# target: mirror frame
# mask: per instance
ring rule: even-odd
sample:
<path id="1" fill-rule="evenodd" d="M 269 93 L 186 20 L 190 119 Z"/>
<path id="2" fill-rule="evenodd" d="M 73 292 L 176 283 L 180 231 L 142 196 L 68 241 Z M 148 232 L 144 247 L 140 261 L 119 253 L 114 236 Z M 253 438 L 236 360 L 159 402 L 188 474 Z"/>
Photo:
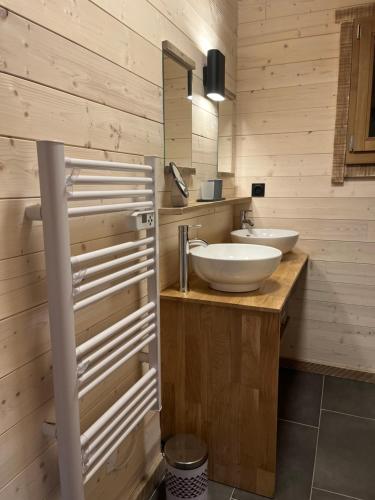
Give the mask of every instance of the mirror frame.
<path id="1" fill-rule="evenodd" d="M 186 55 L 173 44 L 167 40 L 162 41 L 162 52 L 168 55 L 172 58 L 178 63 L 184 67 L 188 70 L 195 70 L 196 66 L 194 60 Z"/>

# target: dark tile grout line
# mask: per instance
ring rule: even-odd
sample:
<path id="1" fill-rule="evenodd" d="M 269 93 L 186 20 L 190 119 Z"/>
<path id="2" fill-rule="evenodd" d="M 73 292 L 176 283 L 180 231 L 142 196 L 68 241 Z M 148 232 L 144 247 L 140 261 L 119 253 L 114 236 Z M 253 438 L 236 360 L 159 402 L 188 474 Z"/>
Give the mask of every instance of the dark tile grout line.
<path id="1" fill-rule="evenodd" d="M 322 408 L 321 409 L 322 412 L 332 413 L 336 414 L 350 417 L 355 418 L 357 418 L 365 420 L 375 421 L 375 418 L 370 417 L 366 417 L 354 414 L 343 412 Z"/>
<path id="2" fill-rule="evenodd" d="M 280 422 L 284 422 L 298 425 L 310 428 L 317 429 L 318 429 L 318 426 L 314 426 L 312 425 L 299 422 L 287 419 L 285 419 L 279 418 L 278 421 Z"/>
<path id="3" fill-rule="evenodd" d="M 333 491 L 320 488 L 312 488 L 318 491 L 320 491 L 332 494 L 336 496 L 342 497 L 344 498 L 348 498 L 351 500 L 364 500 L 359 498 L 350 496 L 340 493 L 338 493 Z"/>
<path id="4" fill-rule="evenodd" d="M 322 411 L 324 393 L 325 379 L 325 375 L 323 375 L 322 382 L 321 397 L 320 402 L 319 417 L 317 433 L 315 452 L 313 468 L 311 482 L 310 496 L 309 499 L 312 500 L 313 488 L 315 476 L 316 467 L 316 463 L 318 451 L 319 438 L 321 421 Z"/>

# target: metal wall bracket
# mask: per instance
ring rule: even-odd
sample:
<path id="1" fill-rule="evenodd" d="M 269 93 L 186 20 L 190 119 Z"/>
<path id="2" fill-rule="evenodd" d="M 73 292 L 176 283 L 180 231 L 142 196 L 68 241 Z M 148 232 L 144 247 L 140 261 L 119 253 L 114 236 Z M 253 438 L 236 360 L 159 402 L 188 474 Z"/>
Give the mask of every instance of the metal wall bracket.
<path id="1" fill-rule="evenodd" d="M 33 205 L 27 206 L 25 209 L 25 213 L 26 217 L 30 220 L 42 220 L 42 209 L 40 204 L 35 204 Z"/>
<path id="2" fill-rule="evenodd" d="M 145 352 L 141 352 L 138 354 L 138 358 L 141 363 L 150 363 L 149 354 Z"/>
<path id="3" fill-rule="evenodd" d="M 42 430 L 43 434 L 47 437 L 51 437 L 55 439 L 57 439 L 57 427 L 56 423 L 52 422 L 50 422 L 44 421 L 42 425 Z"/>

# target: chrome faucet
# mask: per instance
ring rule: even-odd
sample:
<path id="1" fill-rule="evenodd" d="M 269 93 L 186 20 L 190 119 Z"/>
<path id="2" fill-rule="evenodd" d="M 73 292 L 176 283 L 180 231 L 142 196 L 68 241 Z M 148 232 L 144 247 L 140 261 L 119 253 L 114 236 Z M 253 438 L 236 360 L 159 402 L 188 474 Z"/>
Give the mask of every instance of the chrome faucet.
<path id="1" fill-rule="evenodd" d="M 249 229 L 252 227 L 254 227 L 254 223 L 253 222 L 247 214 L 252 213 L 252 210 L 250 209 L 246 210 L 241 210 L 240 215 L 240 221 L 241 229 Z"/>
<path id="2" fill-rule="evenodd" d="M 191 247 L 199 245 L 204 246 L 208 246 L 208 242 L 204 240 L 200 239 L 189 239 L 189 228 L 198 228 L 202 227 L 199 223 L 199 225 L 178 225 L 179 235 L 179 277 L 180 279 L 179 284 L 179 288 L 181 292 L 187 292 L 189 288 L 188 275 L 189 277 L 189 255 Z"/>

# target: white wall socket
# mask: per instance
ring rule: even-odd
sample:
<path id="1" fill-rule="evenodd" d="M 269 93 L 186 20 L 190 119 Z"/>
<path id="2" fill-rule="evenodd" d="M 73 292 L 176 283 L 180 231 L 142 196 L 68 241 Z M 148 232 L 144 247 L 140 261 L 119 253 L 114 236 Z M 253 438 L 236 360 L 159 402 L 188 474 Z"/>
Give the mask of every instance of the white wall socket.
<path id="1" fill-rule="evenodd" d="M 155 216 L 154 211 L 140 211 L 138 212 L 133 212 L 129 219 L 129 229 L 136 231 L 141 231 L 139 230 L 154 228 L 155 222 Z"/>

